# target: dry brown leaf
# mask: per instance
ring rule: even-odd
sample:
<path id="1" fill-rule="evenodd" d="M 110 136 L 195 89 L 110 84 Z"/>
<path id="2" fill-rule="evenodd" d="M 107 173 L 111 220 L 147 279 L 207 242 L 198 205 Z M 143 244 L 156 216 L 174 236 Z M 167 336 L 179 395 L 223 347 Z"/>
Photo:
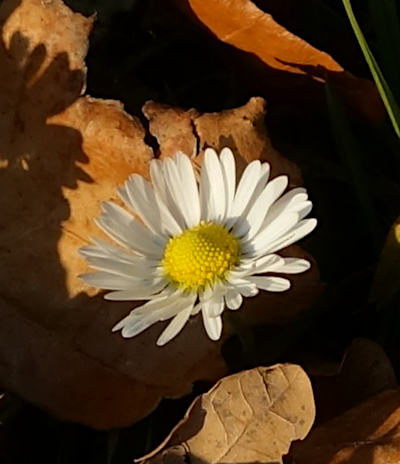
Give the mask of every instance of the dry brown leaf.
<path id="1" fill-rule="evenodd" d="M 144 143 L 145 132 L 138 119 L 128 116 L 118 102 L 97 100 L 89 97 L 80 97 L 85 85 L 85 67 L 84 62 L 92 21 L 72 12 L 61 1 L 5 0 L 0 7 L 1 40 L 0 45 L 0 173 L 3 195 L 0 200 L 0 253 L 2 260 L 0 271 L 0 315 L 3 321 L 0 327 L 0 379 L 3 386 L 65 420 L 77 421 L 99 428 L 121 427 L 140 419 L 155 407 L 162 397 L 174 397 L 189 393 L 195 380 L 215 380 L 226 373 L 226 365 L 220 353 L 221 342 L 213 342 L 206 337 L 200 317 L 192 318 L 181 334 L 162 349 L 154 343 L 166 323 L 158 323 L 137 337 L 127 340 L 111 332 L 111 327 L 132 309 L 133 303 L 104 301 L 100 294 L 82 283 L 77 276 L 87 270 L 85 262 L 77 253 L 78 248 L 88 243 L 90 235 L 101 236 L 93 221 L 99 214 L 101 200 L 116 200 L 116 189 L 132 172 L 148 175 L 148 162 L 153 157 L 152 150 Z M 315 267 L 295 282 L 300 292 L 305 281 L 304 309 L 313 300 L 318 289 L 318 271 Z M 256 132 L 252 124 L 245 123 L 240 138 L 260 139 L 261 125 Z M 262 299 L 255 299 L 255 311 L 274 319 L 277 305 L 264 309 Z M 188 133 L 184 149 L 190 152 L 196 136 L 190 123 L 183 132 Z M 297 302 L 286 296 L 288 303 L 286 317 L 298 311 Z M 249 106 L 239 110 L 242 120 L 254 118 Z M 169 130 L 179 132 L 180 123 L 171 118 Z M 291 165 L 277 154 L 274 159 L 286 169 Z M 259 142 L 255 157 L 261 156 L 263 149 Z M 168 142 L 167 136 L 162 143 L 162 151 Z"/>
<path id="2" fill-rule="evenodd" d="M 173 0 L 187 12 L 189 6 L 196 18 L 200 21 L 217 37 L 222 41 L 259 58 L 266 65 L 273 70 L 310 77 L 320 82 L 324 82 L 328 77 L 351 105 L 356 107 L 372 120 L 382 120 L 385 116 L 384 109 L 375 85 L 370 81 L 356 77 L 344 70 L 342 66 L 328 54 L 314 47 L 276 22 L 271 15 L 257 7 L 253 1 L 249 0 Z M 305 81 L 302 85 L 309 85 Z"/>
<path id="3" fill-rule="evenodd" d="M 148 413 L 163 396 L 176 396 L 189 392 L 195 379 L 216 379 L 225 372 L 225 364 L 219 353 L 219 344 L 214 344 L 204 337 L 200 319 L 193 320 L 179 341 L 163 351 L 155 345 L 156 334 L 161 327 L 154 327 L 143 337 L 128 342 L 110 331 L 112 325 L 132 308 L 129 303 L 106 303 L 76 277 L 88 268 L 76 250 L 88 242 L 90 235 L 100 235 L 92 220 L 99 215 L 101 200 L 115 199 L 117 187 L 134 171 L 145 175 L 153 152 L 143 141 L 145 133 L 140 123 L 125 113 L 119 103 L 78 97 L 84 86 L 84 58 L 91 21 L 73 13 L 59 1 L 45 2 L 25 0 L 20 4 L 9 0 L 2 3 L 3 40 L 0 52 L 0 141 L 0 174 L 3 191 L 8 192 L 0 199 L 1 308 L 0 377 L 4 386 L 64 419 L 77 421 L 103 428 L 127 425 Z M 199 342 L 192 344 L 193 337 Z"/>
<path id="4" fill-rule="evenodd" d="M 300 171 L 296 164 L 286 159 L 273 148 L 270 140 L 267 135 L 264 120 L 266 113 L 266 103 L 264 99 L 259 97 L 252 97 L 248 103 L 238 108 L 223 111 L 219 113 L 200 113 L 192 109 L 186 111 L 177 108 L 173 108 L 151 101 L 146 103 L 143 108 L 143 112 L 150 122 L 150 131 L 156 138 L 160 146 L 161 157 L 174 155 L 177 146 L 183 152 L 192 154 L 195 161 L 201 163 L 201 155 L 198 160 L 195 155 L 202 152 L 207 147 L 212 147 L 218 151 L 227 146 L 231 148 L 235 155 L 238 171 L 242 172 L 247 163 L 257 159 L 268 161 L 271 165 L 271 177 L 287 173 L 289 177 L 291 187 L 302 185 L 302 179 Z"/>
<path id="5" fill-rule="evenodd" d="M 362 338 L 356 338 L 346 352 L 340 367 L 334 375 L 311 374 L 318 411 L 318 422 L 321 423 L 342 413 L 354 406 L 385 390 L 397 387 L 397 382 L 394 370 L 389 359 L 382 348 L 376 343 L 370 340 Z M 310 376 L 310 370 L 306 368 L 306 369 Z"/>
<path id="6" fill-rule="evenodd" d="M 303 370 L 297 365 L 284 364 L 270 367 L 261 367 L 235 374 L 220 380 L 209 392 L 198 397 L 189 408 L 184 418 L 173 430 L 167 439 L 154 451 L 140 460 L 152 464 L 190 462 L 194 464 L 225 463 L 237 464 L 252 463 L 281 463 L 283 455 L 287 453 L 292 441 L 305 438 L 314 422 L 315 409 L 311 384 Z"/>
<path id="7" fill-rule="evenodd" d="M 292 463 L 301 464 L 394 464 L 400 463 L 400 389 L 388 390 L 370 399 L 359 406 L 354 408 L 332 420 L 314 429 L 304 442 L 295 444 L 290 453 Z"/>

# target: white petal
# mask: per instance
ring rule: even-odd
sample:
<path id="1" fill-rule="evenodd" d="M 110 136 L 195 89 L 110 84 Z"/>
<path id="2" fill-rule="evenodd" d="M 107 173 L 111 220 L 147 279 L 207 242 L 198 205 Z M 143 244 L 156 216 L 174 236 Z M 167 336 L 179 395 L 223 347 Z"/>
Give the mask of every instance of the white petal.
<path id="1" fill-rule="evenodd" d="M 86 246 L 79 249 L 78 252 L 87 259 L 94 258 L 114 259 L 120 262 L 134 264 L 132 265 L 137 265 L 143 262 L 150 263 L 155 266 L 158 261 L 148 260 L 140 256 L 130 253 L 119 247 L 117 247 L 103 240 L 92 238 L 90 239 L 96 244 L 94 245 Z"/>
<path id="2" fill-rule="evenodd" d="M 180 176 L 182 186 L 181 189 L 180 194 L 183 200 L 183 212 L 188 227 L 193 227 L 199 224 L 201 212 L 200 211 L 200 204 L 198 188 L 192 164 L 188 157 L 183 154 L 177 154 L 176 161 Z"/>
<path id="3" fill-rule="evenodd" d="M 141 306 L 134 309 L 124 318 L 113 327 L 112 331 L 114 332 L 122 329 L 122 337 L 129 338 L 135 336 L 157 322 L 163 317 L 173 317 L 177 311 L 176 304 L 181 295 L 176 292 L 173 294 L 166 292 L 163 293 Z"/>
<path id="4" fill-rule="evenodd" d="M 264 290 L 272 292 L 281 292 L 285 291 L 289 289 L 291 284 L 289 280 L 280 277 L 264 276 L 253 276 L 248 278 L 250 282 L 254 283 L 258 288 Z"/>
<path id="5" fill-rule="evenodd" d="M 187 188 L 191 189 L 193 186 L 189 178 L 187 185 L 185 180 L 182 179 L 180 171 L 178 167 L 178 159 L 174 158 L 166 158 L 163 164 L 164 175 L 167 187 L 176 206 L 179 211 L 179 215 L 183 220 L 186 227 L 192 227 L 193 221 L 196 217 L 196 213 L 192 214 L 188 200 L 186 190 Z M 189 169 L 192 169 L 191 165 Z M 195 186 L 196 190 L 197 186 Z"/>
<path id="6" fill-rule="evenodd" d="M 295 187 L 297 188 L 293 188 L 283 195 L 277 202 L 278 203 L 280 208 L 283 208 L 301 201 L 306 201 L 308 198 L 307 190 L 303 187 Z"/>
<path id="7" fill-rule="evenodd" d="M 242 217 L 246 216 L 250 210 L 254 203 L 261 193 L 265 187 L 268 181 L 270 171 L 270 167 L 268 163 L 262 163 L 259 168 L 258 175 L 258 179 L 254 179 L 254 185 L 250 185 L 250 190 L 248 193 L 247 198 L 242 198 L 243 203 L 240 215 L 232 208 L 230 215 L 227 220 L 225 226 L 229 229 Z M 235 199 L 240 195 L 237 190 L 235 197 Z"/>
<path id="8" fill-rule="evenodd" d="M 91 241 L 96 245 L 81 248 L 80 251 L 83 256 L 96 257 L 112 258 L 122 262 L 142 265 L 142 263 L 146 262 L 148 267 L 155 267 L 159 265 L 159 259 L 152 259 L 148 257 L 139 256 L 129 249 L 122 248 L 102 239 L 91 237 Z"/>
<path id="9" fill-rule="evenodd" d="M 201 212 L 201 220 L 207 220 L 208 214 L 210 207 L 209 202 L 210 204 L 210 190 L 209 181 L 206 170 L 202 168 L 200 172 L 199 193 Z"/>
<path id="10" fill-rule="evenodd" d="M 163 248 L 160 237 L 154 236 L 151 232 L 132 217 L 126 210 L 111 202 L 106 202 L 102 204 L 104 212 L 96 221 L 97 225 L 107 234 L 112 238 L 121 244 L 140 254 L 158 258 L 162 258 Z"/>
<path id="11" fill-rule="evenodd" d="M 286 193 L 274 203 L 270 210 L 269 214 L 272 216 L 271 221 L 277 214 L 281 214 L 282 211 L 293 211 L 293 206 L 308 200 L 308 197 L 306 189 L 302 187 L 298 187 L 291 190 Z"/>
<path id="12" fill-rule="evenodd" d="M 214 288 L 210 285 L 208 283 L 205 287 L 205 289 L 200 293 L 199 297 L 201 301 L 206 301 L 212 298 L 214 292 Z"/>
<path id="13" fill-rule="evenodd" d="M 211 300 L 202 303 L 202 311 L 203 323 L 206 331 L 210 339 L 215 341 L 219 339 L 221 335 L 222 329 L 222 321 L 221 316 L 213 317 L 209 315 L 210 310 Z"/>
<path id="14" fill-rule="evenodd" d="M 301 273 L 306 271 L 311 268 L 311 263 L 305 259 L 295 258 L 282 258 L 282 262 L 278 263 L 274 266 L 271 267 L 269 272 L 281 272 L 287 274 L 296 274 Z"/>
<path id="15" fill-rule="evenodd" d="M 218 298 L 224 296 L 227 290 L 226 287 L 225 282 L 221 281 L 217 281 L 214 285 L 207 284 L 204 290 L 199 292 L 199 297 L 200 301 L 206 301 L 214 298 Z"/>
<path id="16" fill-rule="evenodd" d="M 182 214 L 179 210 L 167 186 L 165 179 L 164 167 L 164 163 L 157 159 L 153 159 L 150 163 L 150 175 L 153 187 L 157 197 L 164 203 L 174 218 L 182 229 L 185 225 Z"/>
<path id="17" fill-rule="evenodd" d="M 172 236 L 179 235 L 183 230 L 180 224 L 175 218 L 172 213 L 167 207 L 166 205 L 162 203 L 158 196 L 156 198 L 159 205 L 161 217 L 161 230 L 163 235 Z"/>
<path id="18" fill-rule="evenodd" d="M 235 310 L 239 309 L 242 303 L 243 299 L 242 295 L 239 293 L 232 290 L 231 290 L 225 295 L 225 299 L 226 305 L 230 310 Z"/>
<path id="19" fill-rule="evenodd" d="M 117 274 L 119 275 L 132 276 L 140 278 L 144 278 L 155 277 L 159 272 L 158 268 L 149 266 L 146 260 L 141 260 L 144 262 L 133 263 L 122 261 L 112 256 L 100 257 L 86 256 L 86 259 L 89 265 L 95 269 Z"/>
<path id="20" fill-rule="evenodd" d="M 204 309 L 202 313 L 203 315 L 203 321 L 207 334 L 211 340 L 217 341 L 220 337 L 222 332 L 222 321 L 221 316 L 215 318 L 209 317 L 204 315 Z"/>
<path id="21" fill-rule="evenodd" d="M 300 219 L 302 219 L 308 215 L 312 209 L 312 205 L 313 206 L 311 201 L 306 201 L 302 203 L 300 203 L 294 207 L 293 208 L 294 211 L 298 212 Z"/>
<path id="22" fill-rule="evenodd" d="M 159 337 L 157 341 L 157 345 L 162 346 L 169 342 L 173 338 L 180 332 L 188 320 L 191 314 L 193 307 L 193 300 L 183 309 L 179 312 L 169 324 Z"/>
<path id="23" fill-rule="evenodd" d="M 224 296 L 222 295 L 216 295 L 211 299 L 208 314 L 212 317 L 217 317 L 221 315 L 223 311 L 225 306 L 224 301 Z"/>
<path id="24" fill-rule="evenodd" d="M 258 233 L 254 239 L 243 243 L 243 252 L 255 256 L 260 253 L 264 254 L 272 252 L 269 248 L 270 244 L 284 235 L 298 224 L 299 217 L 297 213 L 289 213 L 282 217 L 278 217 Z"/>
<path id="25" fill-rule="evenodd" d="M 308 197 L 305 189 L 301 188 L 296 188 L 287 193 L 273 204 L 270 209 L 264 221 L 262 228 L 266 227 L 270 223 L 279 217 L 282 217 L 288 213 L 295 212 L 299 213 L 299 220 L 303 219 L 312 209 L 312 202 L 307 199 Z"/>
<path id="26" fill-rule="evenodd" d="M 167 206 L 170 206 L 168 199 L 168 192 L 165 181 L 162 166 L 162 161 L 158 159 L 152 159 L 150 162 L 150 177 L 154 191 Z"/>
<path id="27" fill-rule="evenodd" d="M 229 272 L 229 279 L 227 279 L 231 282 L 243 279 L 244 276 L 248 275 L 250 271 L 252 268 L 252 266 L 249 266 L 243 267 L 242 264 L 240 266 Z M 253 266 L 255 262 L 253 258 L 252 262 Z"/>
<path id="28" fill-rule="evenodd" d="M 135 314 L 135 311 L 130 315 L 126 317 L 123 321 L 123 325 L 121 335 L 125 338 L 130 338 L 137 335 L 142 332 L 155 323 L 160 321 L 161 314 L 167 315 L 168 313 L 168 318 L 172 317 L 176 315 L 176 311 L 173 306 L 169 306 L 165 308 L 161 308 L 157 311 L 151 312 L 151 311 L 144 314 Z M 117 330 L 113 327 L 113 331 Z"/>
<path id="29" fill-rule="evenodd" d="M 256 285 L 248 280 L 249 279 L 234 278 L 230 275 L 229 274 L 227 279 L 230 287 L 230 289 L 231 289 L 240 293 L 244 296 L 247 297 L 255 296 L 258 292 Z"/>
<path id="30" fill-rule="evenodd" d="M 102 289 L 111 290 L 125 290 L 138 285 L 141 285 L 142 280 L 137 278 L 133 277 L 124 276 L 111 273 L 103 272 L 97 272 L 91 273 L 83 274 L 79 276 L 86 284 Z"/>
<path id="31" fill-rule="evenodd" d="M 312 210 L 312 202 L 308 200 L 301 201 L 299 197 L 306 196 L 305 194 L 298 194 L 285 207 L 279 210 L 275 208 L 276 203 L 271 207 L 270 211 L 266 217 L 264 222 L 263 227 L 277 218 L 285 215 L 290 212 L 296 212 L 299 214 L 299 218 L 302 219 Z"/>
<path id="32" fill-rule="evenodd" d="M 191 314 L 193 316 L 197 315 L 201 310 L 202 308 L 202 303 L 200 302 L 196 304 L 193 308 Z"/>
<path id="33" fill-rule="evenodd" d="M 256 296 L 259 292 L 258 288 L 252 283 L 250 282 L 246 285 L 241 285 L 235 286 L 235 290 L 236 290 L 242 295 L 245 297 L 252 297 Z"/>
<path id="34" fill-rule="evenodd" d="M 270 166 L 268 162 L 262 162 L 261 165 L 261 175 L 260 179 L 264 179 L 263 180 L 265 183 L 266 184 L 269 178 L 270 170 Z"/>
<path id="35" fill-rule="evenodd" d="M 230 215 L 231 217 L 227 224 L 227 227 L 232 226 L 237 219 L 237 218 L 241 217 L 253 194 L 261 175 L 261 164 L 259 160 L 254 160 L 247 165 L 240 179 L 235 195 Z"/>
<path id="36" fill-rule="evenodd" d="M 215 150 L 208 148 L 205 150 L 203 163 L 201 171 L 200 184 L 201 216 L 202 220 L 220 222 L 224 221 L 226 207 L 224 179 L 220 163 Z"/>
<path id="37" fill-rule="evenodd" d="M 248 233 L 248 238 L 254 237 L 260 229 L 269 210 L 272 205 L 281 195 L 288 185 L 288 176 L 279 176 L 269 182 L 259 196 L 255 200 L 247 215 L 241 217 L 234 229 L 234 234 L 240 237 Z"/>
<path id="38" fill-rule="evenodd" d="M 164 321 L 173 317 L 189 305 L 193 305 L 197 297 L 197 293 L 185 293 L 181 290 L 177 290 L 172 294 L 171 298 L 174 297 L 176 302 L 170 302 L 171 307 L 168 311 L 164 311 L 160 316 L 160 321 Z"/>
<path id="39" fill-rule="evenodd" d="M 155 196 L 155 192 L 149 183 L 141 176 L 133 173 L 125 183 L 124 187 L 120 187 L 118 190 L 122 198 L 134 211 L 142 220 L 147 227 L 155 234 L 162 235 L 161 220 L 161 216 Z"/>
<path id="40" fill-rule="evenodd" d="M 166 279 L 160 278 L 148 282 L 144 281 L 139 284 L 135 286 L 132 286 L 125 290 L 120 290 L 109 293 L 104 296 L 104 299 L 111 301 L 131 301 L 144 300 L 148 299 L 153 298 L 155 294 L 164 289 L 167 285 Z"/>
<path id="41" fill-rule="evenodd" d="M 280 250 L 300 240 L 314 230 L 317 224 L 317 221 L 314 217 L 309 219 L 304 219 L 298 223 L 295 227 L 285 234 L 285 235 L 271 243 L 265 251 L 265 253 L 272 253 L 276 251 Z"/>
<path id="42" fill-rule="evenodd" d="M 182 197 L 182 193 L 180 190 L 180 176 L 174 158 L 168 158 L 163 161 L 161 166 L 167 192 L 166 193 L 167 196 L 169 209 L 172 213 L 174 217 L 183 230 L 187 227 L 184 211 L 184 205 Z"/>
<path id="43" fill-rule="evenodd" d="M 139 334 L 145 330 L 158 321 L 156 314 L 149 313 L 145 315 L 137 315 L 133 314 L 128 316 L 119 323 L 124 325 L 116 330 L 117 326 L 113 328 L 113 332 L 114 331 L 122 329 L 121 335 L 125 338 L 130 338 L 135 336 Z"/>
<path id="44" fill-rule="evenodd" d="M 224 180 L 225 190 L 225 196 L 226 206 L 225 217 L 229 216 L 231 209 L 233 205 L 233 201 L 235 192 L 236 180 L 236 173 L 235 162 L 234 157 L 232 151 L 226 147 L 221 150 L 220 156 L 220 162 L 222 170 Z"/>
<path id="45" fill-rule="evenodd" d="M 263 273 L 268 272 L 275 272 L 275 267 L 279 264 L 283 266 L 284 262 L 283 258 L 276 254 L 269 254 L 260 258 L 255 261 L 252 267 L 246 270 L 248 275 Z"/>
<path id="46" fill-rule="evenodd" d="M 170 303 L 173 298 L 175 302 L 178 297 L 178 293 L 175 289 L 171 287 L 167 287 L 166 289 L 145 303 L 141 305 L 134 308 L 125 319 L 131 315 L 135 314 L 135 316 L 147 314 L 147 313 L 156 311 L 160 308 L 163 308 L 165 305 Z M 124 319 L 120 323 L 116 324 L 116 326 L 111 330 L 115 331 L 121 329 L 123 325 L 121 323 Z M 118 328 L 119 324 L 121 326 Z"/>
<path id="47" fill-rule="evenodd" d="M 127 202 L 126 195 L 128 198 L 128 205 L 139 215 L 142 220 L 154 233 L 162 236 L 167 235 L 175 235 L 180 234 L 182 230 L 177 222 L 162 200 L 157 196 L 155 191 L 149 183 L 139 175 L 135 174 L 129 178 L 124 187 L 118 190 L 123 200 Z"/>

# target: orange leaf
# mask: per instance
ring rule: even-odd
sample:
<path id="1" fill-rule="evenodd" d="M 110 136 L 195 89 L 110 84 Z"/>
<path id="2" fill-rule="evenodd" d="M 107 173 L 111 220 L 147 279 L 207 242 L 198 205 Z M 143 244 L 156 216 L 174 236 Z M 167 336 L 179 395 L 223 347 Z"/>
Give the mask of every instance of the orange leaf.
<path id="1" fill-rule="evenodd" d="M 302 74 L 306 73 L 305 66 L 320 67 L 330 71 L 340 72 L 344 69 L 331 57 L 290 32 L 276 22 L 271 15 L 262 11 L 251 0 L 187 0 L 197 16 L 219 39 L 240 49 L 254 54 L 265 63 L 275 69 Z"/>
<path id="2" fill-rule="evenodd" d="M 296 75 L 308 76 L 319 82 L 325 82 L 328 77 L 350 105 L 360 111 L 372 121 L 381 121 L 385 116 L 385 111 L 377 90 L 373 82 L 353 76 L 328 54 L 314 47 L 276 22 L 273 17 L 256 6 L 252 0 L 173 0 L 186 10 L 188 4 L 196 17 L 220 40 L 259 58 L 259 60 L 273 70 Z M 312 93 L 309 81 L 301 81 L 300 89 L 293 82 L 284 89 L 290 94 L 306 92 L 308 96 L 308 104 Z M 252 64 L 245 62 L 249 73 L 262 74 L 260 70 Z M 278 74 L 278 80 L 282 80 L 282 75 Z"/>

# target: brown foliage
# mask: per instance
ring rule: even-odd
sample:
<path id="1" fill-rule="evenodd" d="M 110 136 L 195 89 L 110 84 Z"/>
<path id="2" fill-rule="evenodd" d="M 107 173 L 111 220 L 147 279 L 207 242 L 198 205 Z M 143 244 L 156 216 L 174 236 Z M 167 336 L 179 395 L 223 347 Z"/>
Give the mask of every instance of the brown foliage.
<path id="1" fill-rule="evenodd" d="M 286 454 L 292 441 L 302 439 L 307 435 L 314 421 L 315 409 L 311 384 L 307 376 L 299 366 L 287 364 L 268 367 L 261 367 L 239 373 L 222 379 L 208 392 L 197 398 L 191 405 L 184 418 L 173 430 L 167 439 L 155 451 L 141 459 L 150 464 L 159 464 L 171 462 L 178 463 L 190 462 L 194 464 L 211 463 L 282 463 L 282 456 Z"/>
<path id="2" fill-rule="evenodd" d="M 164 348 L 157 347 L 155 341 L 165 323 L 159 323 L 133 339 L 125 340 L 118 334 L 111 334 L 111 327 L 133 308 L 131 303 L 104 301 L 101 294 L 81 282 L 77 276 L 88 268 L 77 252 L 78 248 L 88 243 L 91 235 L 101 236 L 93 221 L 99 214 L 101 200 L 116 200 L 116 189 L 133 171 L 147 176 L 148 163 L 154 154 L 144 141 L 145 131 L 139 121 L 125 113 L 120 103 L 80 96 L 85 86 L 85 66 L 84 62 L 92 21 L 72 12 L 59 0 L 44 2 L 36 0 L 6 0 L 0 6 L 0 175 L 4 194 L 0 200 L 0 254 L 3 262 L 0 271 L 0 382 L 6 388 L 63 419 L 81 422 L 99 428 L 121 427 L 144 417 L 164 397 L 175 397 L 189 393 L 195 380 L 216 380 L 227 371 L 220 352 L 221 342 L 211 342 L 205 334 L 199 317 L 192 318 L 181 334 Z M 264 101 L 255 99 L 243 107 L 227 113 L 195 116 L 195 130 L 183 111 L 172 108 L 152 108 L 151 130 L 160 141 L 161 155 L 165 156 L 182 147 L 191 154 L 194 140 L 198 140 L 199 147 L 229 145 L 246 160 L 262 157 L 271 161 L 276 172 L 289 172 L 295 185 L 299 182 L 299 170 L 272 149 L 263 127 Z M 249 300 L 238 317 L 246 317 L 252 322 L 276 320 L 283 322 L 311 304 L 319 291 L 318 271 L 315 265 L 310 272 L 295 278 L 294 290 L 277 299 L 276 295 Z M 156 122 L 161 116 L 168 129 L 163 139 Z M 216 139 L 215 124 L 228 139 Z M 168 140 L 181 130 L 181 139 Z M 302 294 L 302 305 L 296 304 Z"/>
<path id="3" fill-rule="evenodd" d="M 351 106 L 355 108 L 373 121 L 383 120 L 384 116 L 384 109 L 375 85 L 366 79 L 357 78 L 347 71 L 333 58 L 328 54 L 314 47 L 279 24 L 268 12 L 274 0 L 265 3 L 266 11 L 260 10 L 252 0 L 174 0 L 174 2 L 188 14 L 194 17 L 203 24 L 220 40 L 257 57 L 269 69 L 275 71 L 276 79 L 267 79 L 270 86 L 272 80 L 282 80 L 288 83 L 280 93 L 306 93 L 308 105 L 311 95 L 316 92 L 315 85 L 330 80 Z M 298 75 L 298 83 L 287 80 L 285 74 Z M 275 0 L 278 8 L 280 1 Z M 255 66 L 254 70 L 261 68 Z M 314 86 L 310 84 L 313 79 Z"/>
<path id="4" fill-rule="evenodd" d="M 386 391 L 370 399 L 361 405 L 350 410 L 313 430 L 304 442 L 297 444 L 291 455 L 295 464 L 397 464 L 400 460 L 400 390 L 396 389 Z"/>
<path id="5" fill-rule="evenodd" d="M 306 369 L 312 379 L 318 414 L 318 423 L 321 423 L 338 415 L 358 404 L 387 389 L 395 388 L 397 384 L 395 373 L 390 361 L 381 347 L 376 343 L 370 340 L 362 338 L 356 338 L 347 350 L 339 367 L 334 374 L 324 375 L 316 369 Z"/>

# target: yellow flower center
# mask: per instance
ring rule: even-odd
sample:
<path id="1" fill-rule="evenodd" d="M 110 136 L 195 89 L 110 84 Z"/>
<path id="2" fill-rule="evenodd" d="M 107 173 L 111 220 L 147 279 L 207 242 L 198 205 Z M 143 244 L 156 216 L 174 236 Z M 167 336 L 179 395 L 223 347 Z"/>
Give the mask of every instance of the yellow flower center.
<path id="1" fill-rule="evenodd" d="M 216 280 L 224 278 L 229 270 L 239 264 L 239 255 L 240 251 L 239 242 L 227 229 L 220 225 L 208 222 L 202 222 L 197 226 L 184 231 L 181 235 L 171 238 L 166 246 L 162 263 L 166 276 L 173 284 L 189 290 L 203 288 L 208 284 L 213 284 Z"/>

